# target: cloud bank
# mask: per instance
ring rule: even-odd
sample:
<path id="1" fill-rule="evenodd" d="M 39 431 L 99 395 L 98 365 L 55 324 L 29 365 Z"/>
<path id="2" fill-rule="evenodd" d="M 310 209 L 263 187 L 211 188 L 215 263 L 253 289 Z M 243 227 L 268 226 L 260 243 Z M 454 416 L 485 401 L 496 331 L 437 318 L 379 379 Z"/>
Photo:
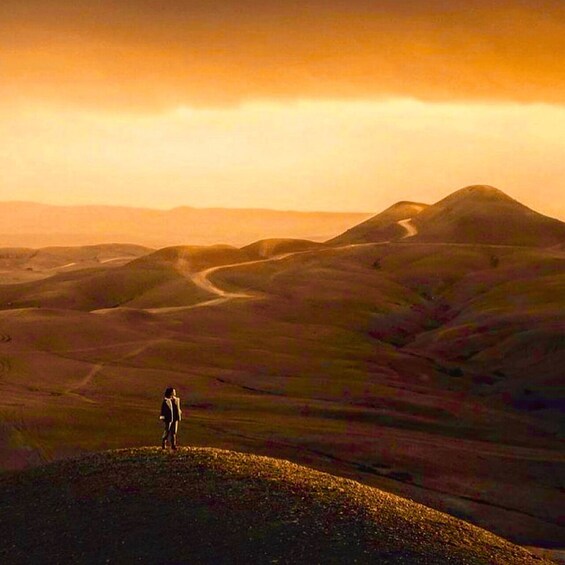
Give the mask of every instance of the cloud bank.
<path id="1" fill-rule="evenodd" d="M 3 78 L 0 90 L 3 100 L 47 99 L 56 103 L 137 109 L 160 109 L 184 104 L 206 106 L 231 105 L 258 99 L 288 99 L 301 98 L 352 99 L 411 97 L 429 101 L 500 101 L 565 103 L 565 4 L 560 0 L 479 0 L 472 2 L 465 0 L 350 0 L 298 1 L 238 0 L 210 1 L 96 0 L 4 0 L 0 6 L 0 72 Z"/>

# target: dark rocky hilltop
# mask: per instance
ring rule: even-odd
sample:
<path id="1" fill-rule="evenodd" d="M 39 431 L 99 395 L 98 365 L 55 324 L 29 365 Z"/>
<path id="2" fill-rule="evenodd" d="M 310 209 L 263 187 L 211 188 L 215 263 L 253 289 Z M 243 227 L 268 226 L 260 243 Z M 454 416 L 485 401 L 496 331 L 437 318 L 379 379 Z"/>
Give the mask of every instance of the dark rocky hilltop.
<path id="1" fill-rule="evenodd" d="M 538 564 L 547 562 L 489 532 L 413 502 L 352 481 L 321 473 L 281 460 L 207 448 L 183 448 L 174 453 L 149 448 L 112 451 L 0 476 L 0 561 L 4 563 L 270 563 L 489 564 Z"/>

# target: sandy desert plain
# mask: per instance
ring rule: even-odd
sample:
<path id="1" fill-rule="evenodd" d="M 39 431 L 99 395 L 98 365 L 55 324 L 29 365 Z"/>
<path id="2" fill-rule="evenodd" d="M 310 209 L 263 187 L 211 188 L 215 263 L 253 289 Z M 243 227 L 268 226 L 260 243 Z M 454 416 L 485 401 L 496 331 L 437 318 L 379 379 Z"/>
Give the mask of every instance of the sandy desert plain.
<path id="1" fill-rule="evenodd" d="M 532 211 L 493 187 L 472 185 L 433 205 L 402 202 L 324 243 L 298 239 L 265 239 L 249 245 L 176 246 L 157 249 L 115 243 L 96 246 L 0 249 L 0 469 L 15 470 L 99 450 L 159 445 L 161 430 L 158 419 L 162 390 L 175 385 L 185 411 L 179 438 L 181 445 L 214 447 L 281 458 L 406 497 L 486 529 L 522 546 L 565 548 L 563 419 L 563 368 L 565 361 L 565 224 Z"/>

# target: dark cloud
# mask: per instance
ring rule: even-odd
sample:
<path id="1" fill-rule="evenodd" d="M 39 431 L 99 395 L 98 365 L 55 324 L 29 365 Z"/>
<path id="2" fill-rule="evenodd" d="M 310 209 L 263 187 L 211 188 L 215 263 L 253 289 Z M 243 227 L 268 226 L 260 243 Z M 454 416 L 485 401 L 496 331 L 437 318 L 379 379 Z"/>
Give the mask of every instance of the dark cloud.
<path id="1" fill-rule="evenodd" d="M 565 1 L 501 0 L 497 1 L 439 0 L 418 1 L 398 0 L 330 0 L 270 2 L 264 0 L 212 1 L 100 0 L 47 1 L 43 0 L 4 0 L 0 5 L 0 72 L 3 76 L 0 93 L 5 99 L 40 97 L 62 102 L 104 106 L 158 107 L 173 104 L 227 104 L 255 98 L 290 98 L 301 97 L 354 98 L 410 96 L 428 100 L 493 100 L 565 102 Z"/>

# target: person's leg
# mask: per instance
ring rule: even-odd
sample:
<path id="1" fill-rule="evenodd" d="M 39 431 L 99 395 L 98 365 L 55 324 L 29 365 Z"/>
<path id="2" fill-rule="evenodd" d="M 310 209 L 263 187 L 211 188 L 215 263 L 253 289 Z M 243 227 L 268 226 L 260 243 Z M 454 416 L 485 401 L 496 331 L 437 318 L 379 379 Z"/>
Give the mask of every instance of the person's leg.
<path id="1" fill-rule="evenodd" d="M 178 421 L 175 421 L 171 423 L 170 431 L 171 441 L 171 446 L 173 450 L 177 449 L 176 439 L 178 428 Z"/>
<path id="2" fill-rule="evenodd" d="M 170 422 L 165 422 L 164 425 L 164 432 L 162 436 L 162 449 L 165 449 L 166 447 L 167 440 L 170 433 Z"/>

